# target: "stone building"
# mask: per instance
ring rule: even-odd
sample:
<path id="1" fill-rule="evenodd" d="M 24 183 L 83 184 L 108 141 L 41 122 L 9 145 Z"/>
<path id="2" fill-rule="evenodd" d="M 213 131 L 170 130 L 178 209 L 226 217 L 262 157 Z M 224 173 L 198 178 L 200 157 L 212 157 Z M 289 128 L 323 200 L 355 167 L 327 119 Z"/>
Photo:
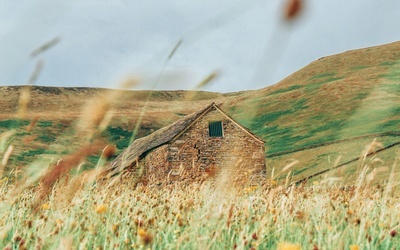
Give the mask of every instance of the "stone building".
<path id="1" fill-rule="evenodd" d="M 212 103 L 204 109 L 184 117 L 174 123 L 147 136 L 136 140 L 111 163 L 107 170 L 107 176 L 113 176 L 125 171 L 134 171 L 141 175 L 147 182 L 154 183 L 185 179 L 194 179 L 223 175 L 232 181 L 251 181 L 252 183 L 260 181 L 265 169 L 264 141 L 239 124 L 219 108 L 216 104 Z"/>

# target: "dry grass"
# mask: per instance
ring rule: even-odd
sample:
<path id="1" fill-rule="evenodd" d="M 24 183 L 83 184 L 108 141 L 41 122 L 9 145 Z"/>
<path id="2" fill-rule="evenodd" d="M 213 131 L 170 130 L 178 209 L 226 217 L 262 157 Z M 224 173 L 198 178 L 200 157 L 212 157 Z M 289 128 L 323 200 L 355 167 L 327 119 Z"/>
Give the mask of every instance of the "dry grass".
<path id="1" fill-rule="evenodd" d="M 102 91 L 83 89 L 44 88 L 29 86 L 18 90 L 3 88 L 0 103 L 4 109 L 0 119 L 20 117 L 28 120 L 28 124 L 21 129 L 0 131 L 1 174 L 0 178 L 0 247 L 7 249 L 86 249 L 145 249 L 332 249 L 395 249 L 400 243 L 398 232 L 400 228 L 399 180 L 396 171 L 398 163 L 394 162 L 391 168 L 373 167 L 381 160 L 367 158 L 368 152 L 380 146 L 375 140 L 361 156 L 355 186 L 341 186 L 335 177 L 329 176 L 317 182 L 298 186 L 290 185 L 292 173 L 303 163 L 295 158 L 277 170 L 277 177 L 284 176 L 281 182 L 276 181 L 273 170 L 268 185 L 257 187 L 233 187 L 229 185 L 231 176 L 217 174 L 214 182 L 175 182 L 169 185 L 143 186 L 137 183 L 137 176 L 125 174 L 104 182 L 97 181 L 98 176 L 105 164 L 105 159 L 115 153 L 116 148 L 97 141 L 102 133 L 111 123 L 117 124 L 124 123 L 132 128 L 153 123 L 153 128 L 164 126 L 179 118 L 183 113 L 189 113 L 218 100 L 224 101 L 231 100 L 230 107 L 240 106 L 246 109 L 246 118 L 258 117 L 254 112 L 274 97 L 265 98 L 272 90 L 281 93 L 276 99 L 282 101 L 299 98 L 299 92 L 281 92 L 292 82 L 303 78 L 309 80 L 310 85 L 318 83 L 315 77 L 320 70 L 329 70 L 311 64 L 308 71 L 296 73 L 277 86 L 260 91 L 225 95 L 200 92 L 123 92 L 115 90 Z M 47 122 L 55 119 L 78 120 L 78 134 L 64 134 L 58 140 L 72 142 L 68 145 L 44 145 L 50 147 L 68 148 L 71 152 L 65 156 L 54 154 L 49 158 L 41 157 L 27 166 L 10 166 L 9 159 L 13 154 L 22 152 L 33 143 L 39 117 L 45 117 Z M 309 100 L 310 110 L 315 111 L 317 106 L 333 103 L 332 92 L 338 88 L 340 93 L 348 93 L 347 100 L 354 96 L 353 92 L 344 91 L 345 80 L 337 79 L 335 84 L 328 84 Z M 102 155 L 93 171 L 79 171 L 86 157 L 101 151 Z M 301 12 L 303 1 L 288 1 L 285 18 L 291 20 Z M 375 185 L 370 181 L 384 171 L 390 178 Z M 218 75 L 215 71 L 197 86 L 201 87 L 208 84 Z M 337 63 L 336 58 L 328 58 L 323 65 L 331 70 Z M 58 43 L 57 39 L 33 52 L 33 56 Z M 39 63 L 29 82 L 33 84 L 41 68 Z M 60 109 L 50 113 L 46 111 L 56 103 Z M 298 119 L 303 118 L 304 110 L 295 111 Z M 46 98 L 48 91 L 54 91 L 53 99 Z M 17 134 L 23 134 L 25 140 L 15 140 Z M 347 103 L 340 106 L 347 110 L 353 108 Z M 178 43 L 168 58 L 173 56 L 180 43 Z M 332 165 L 337 165 L 341 158 L 337 158 Z M 297 123 L 292 118 L 284 122 Z M 337 71 L 337 75 L 342 76 L 344 72 Z M 86 107 L 82 115 L 79 110 Z M 281 109 L 289 108 L 282 104 Z"/>
<path id="2" fill-rule="evenodd" d="M 358 245 L 359 249 L 393 249 L 400 244 L 400 239 L 398 235 L 400 215 L 399 193 L 392 190 L 389 185 L 373 186 L 360 185 L 356 187 L 341 188 L 329 185 L 260 187 L 256 189 L 240 189 L 222 192 L 210 182 L 186 184 L 180 182 L 165 186 L 143 187 L 132 188 L 132 179 L 127 175 L 111 186 L 88 181 L 83 176 L 67 180 L 61 179 L 56 182 L 48 196 L 42 199 L 38 211 L 34 212 L 31 206 L 38 194 L 36 189 L 28 189 L 10 201 L 2 198 L 0 214 L 0 247 L 54 249 L 68 245 L 73 249 L 79 248 L 126 249 L 135 248 L 166 249 L 343 249 Z M 0 197 L 6 197 L 11 187 L 4 178 L 1 183 Z"/>
<path id="3" fill-rule="evenodd" d="M 8 249 L 26 248 L 53 249 L 61 248 L 68 249 L 84 248 L 119 249 L 143 248 L 158 249 L 326 249 L 370 248 L 392 249 L 400 243 L 398 235 L 400 214 L 398 183 L 394 170 L 398 164 L 393 165 L 389 181 L 372 186 L 367 180 L 374 173 L 369 171 L 365 155 L 379 145 L 375 140 L 361 156 L 360 177 L 355 186 L 347 187 L 335 186 L 331 179 L 307 186 L 290 186 L 290 173 L 282 185 L 274 180 L 268 181 L 268 185 L 257 187 L 236 187 L 229 185 L 230 176 L 217 175 L 215 181 L 195 182 L 175 182 L 169 185 L 143 186 L 137 183 L 137 177 L 127 173 L 107 181 L 98 182 L 97 177 L 105 163 L 105 159 L 115 153 L 115 148 L 101 143 L 90 144 L 76 150 L 62 159 L 37 162 L 22 170 L 16 169 L 4 175 L 0 181 L 0 247 Z M 113 99 L 103 99 L 98 103 L 88 107 L 91 115 L 85 116 L 82 129 L 92 131 L 90 139 L 96 141 Z M 94 170 L 71 175 L 71 171 L 80 167 L 86 156 L 102 151 L 102 156 Z M 7 149 L 15 132 L 11 131 L 1 135 L 4 163 L 9 156 Z M 277 174 L 281 175 L 292 170 L 300 163 L 294 159 Z M 38 120 L 34 118 L 25 130 L 33 130 Z M 87 138 L 79 142 L 85 145 Z"/>
<path id="4" fill-rule="evenodd" d="M 369 171 L 365 154 L 381 145 L 374 140 L 360 157 L 361 166 L 360 177 L 355 186 L 343 187 L 333 185 L 330 179 L 311 185 L 290 186 L 288 176 L 282 186 L 273 180 L 261 187 L 233 187 L 226 181 L 230 176 L 216 176 L 214 181 L 196 182 L 175 182 L 169 185 L 144 186 L 137 182 L 137 176 L 128 173 L 102 182 L 96 180 L 105 163 L 105 159 L 115 153 L 115 148 L 101 143 L 87 145 L 57 162 L 41 163 L 27 169 L 18 182 L 12 182 L 9 173 L 0 179 L 0 247 L 7 249 L 75 249 L 79 248 L 96 249 L 304 249 L 394 249 L 400 242 L 398 234 L 400 227 L 399 183 L 394 172 L 398 165 L 394 164 L 388 182 L 372 185 L 366 179 L 374 173 Z M 102 150 L 102 157 L 96 169 L 75 175 L 70 175 L 71 170 L 79 167 L 85 157 Z M 299 162 L 294 160 L 281 170 L 279 174 L 291 171 Z M 0 135 L 3 142 L 13 136 L 14 131 Z M 95 122 L 89 120 L 88 124 L 98 124 L 96 116 L 91 116 Z"/>

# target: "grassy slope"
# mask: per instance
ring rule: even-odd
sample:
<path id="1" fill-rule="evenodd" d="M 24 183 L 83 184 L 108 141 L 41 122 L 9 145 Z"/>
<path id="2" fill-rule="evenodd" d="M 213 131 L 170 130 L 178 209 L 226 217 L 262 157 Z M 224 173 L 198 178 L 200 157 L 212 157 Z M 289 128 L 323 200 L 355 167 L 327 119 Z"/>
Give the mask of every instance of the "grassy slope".
<path id="1" fill-rule="evenodd" d="M 164 91 L 153 92 L 146 103 L 149 91 L 121 92 L 109 102 L 114 109 L 114 116 L 109 126 L 103 134 L 121 150 L 129 143 L 131 133 L 145 104 L 146 112 L 137 135 L 143 136 L 176 120 L 181 116 L 197 110 L 213 101 L 223 103 L 223 109 L 266 141 L 267 155 L 289 150 L 294 150 L 312 145 L 364 135 L 398 130 L 400 119 L 400 42 L 391 44 L 348 52 L 319 59 L 273 86 L 256 91 L 226 94 L 204 92 Z M 51 157 L 58 154 L 65 154 L 77 147 L 83 137 L 75 134 L 75 125 L 81 116 L 87 100 L 91 100 L 100 106 L 111 95 L 116 94 L 106 90 L 82 88 L 50 88 L 34 87 L 31 92 L 31 99 L 27 118 L 21 122 L 16 115 L 21 87 L 0 87 L 0 106 L 2 110 L 0 117 L 0 133 L 16 128 L 16 135 L 11 143 L 16 146 L 11 160 L 12 166 L 24 165 L 33 160 L 37 154 L 46 153 Z M 374 138 L 355 140 L 267 159 L 268 166 L 274 166 L 278 171 L 294 158 L 300 161 L 293 169 L 297 179 L 329 167 L 337 156 L 342 155 L 342 162 L 360 155 L 364 145 Z M 35 116 L 39 116 L 39 121 L 31 131 L 26 131 L 26 127 Z M 387 136 L 380 138 L 384 144 L 389 144 L 400 138 Z M 30 143 L 26 138 L 35 138 Z M 93 165 L 96 159 L 91 159 Z"/>
<path id="2" fill-rule="evenodd" d="M 275 152 L 336 139 L 341 139 L 365 134 L 396 130 L 400 120 L 400 95 L 400 84 L 400 42 L 384 46 L 347 52 L 337 55 L 323 58 L 314 62 L 283 80 L 275 86 L 246 94 L 227 105 L 235 112 L 234 116 L 266 140 L 269 147 L 268 152 Z M 248 114 L 250 109 L 253 113 L 250 118 Z"/>
<path id="3" fill-rule="evenodd" d="M 337 55 L 321 58 L 286 78 L 274 86 L 257 91 L 247 93 L 236 99 L 228 102 L 229 112 L 234 113 L 234 117 L 266 140 L 267 154 L 296 149 L 322 143 L 365 135 L 399 130 L 400 120 L 400 42 L 392 44 L 347 52 Z M 342 162 L 360 155 L 368 140 L 356 140 L 357 147 L 348 142 L 322 148 L 315 149 L 279 157 L 268 159 L 269 165 L 280 169 L 293 159 L 300 159 L 300 163 L 294 171 L 299 172 L 311 167 L 310 172 L 318 171 L 322 168 L 330 167 L 328 156 L 332 157 L 345 154 L 350 156 L 343 156 Z M 383 144 L 389 144 L 394 140 L 400 141 L 400 138 L 382 138 Z"/>
<path id="4" fill-rule="evenodd" d="M 75 150 L 86 141 L 86 136 L 77 132 L 78 125 L 89 116 L 95 117 L 97 112 L 100 117 L 108 107 L 112 107 L 113 117 L 108 127 L 99 135 L 117 146 L 120 152 L 128 145 L 142 110 L 146 110 L 136 137 L 142 137 L 178 119 L 184 115 L 198 110 L 213 101 L 222 102 L 234 94 L 228 95 L 206 92 L 170 91 L 114 91 L 103 89 L 77 88 L 61 88 L 33 87 L 30 93 L 30 101 L 26 117 L 22 119 L 18 119 L 18 102 L 22 87 L 0 87 L 0 106 L 3 110 L 0 114 L 0 142 L 3 136 L 1 134 L 15 129 L 15 134 L 3 141 L 4 145 L 0 145 L 0 158 L 10 143 L 15 147 L 9 163 L 8 167 L 22 166 L 32 163 L 40 154 L 40 158 L 57 159 Z M 88 167 L 93 167 L 97 160 L 94 156 L 93 158 L 89 158 Z M 27 128 L 34 119 L 39 119 L 29 132 Z"/>

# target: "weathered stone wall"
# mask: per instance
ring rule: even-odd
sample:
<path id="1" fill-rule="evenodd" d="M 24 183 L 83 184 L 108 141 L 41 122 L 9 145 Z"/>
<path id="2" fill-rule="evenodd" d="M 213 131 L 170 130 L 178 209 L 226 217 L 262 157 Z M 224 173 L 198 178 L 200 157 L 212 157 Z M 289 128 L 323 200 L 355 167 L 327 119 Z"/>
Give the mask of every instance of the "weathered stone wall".
<path id="1" fill-rule="evenodd" d="M 140 160 L 140 164 L 144 167 L 144 174 L 149 181 L 157 181 L 166 177 L 166 176 L 170 170 L 168 166 L 168 161 L 167 163 L 168 155 L 168 149 L 169 145 L 162 145 L 149 152 L 144 158 Z"/>
<path id="2" fill-rule="evenodd" d="M 261 172 L 265 169 L 264 143 L 258 141 L 220 112 L 214 108 L 197 121 L 186 131 L 173 141 L 168 144 L 156 149 L 152 151 L 145 157 L 146 173 L 153 180 L 160 181 L 171 179 L 190 178 L 195 179 L 207 175 L 217 174 L 230 181 L 240 180 L 247 181 L 256 176 L 259 177 Z M 223 127 L 223 137 L 210 137 L 208 125 L 212 121 L 222 121 Z"/>

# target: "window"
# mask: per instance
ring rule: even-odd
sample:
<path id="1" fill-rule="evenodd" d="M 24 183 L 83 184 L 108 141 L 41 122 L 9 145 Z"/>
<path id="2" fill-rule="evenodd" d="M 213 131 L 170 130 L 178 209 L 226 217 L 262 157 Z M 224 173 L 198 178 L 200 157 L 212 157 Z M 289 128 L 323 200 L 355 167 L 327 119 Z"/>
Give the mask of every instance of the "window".
<path id="1" fill-rule="evenodd" d="M 209 122 L 209 136 L 212 137 L 223 137 L 223 132 L 222 121 L 216 121 L 214 122 Z"/>

